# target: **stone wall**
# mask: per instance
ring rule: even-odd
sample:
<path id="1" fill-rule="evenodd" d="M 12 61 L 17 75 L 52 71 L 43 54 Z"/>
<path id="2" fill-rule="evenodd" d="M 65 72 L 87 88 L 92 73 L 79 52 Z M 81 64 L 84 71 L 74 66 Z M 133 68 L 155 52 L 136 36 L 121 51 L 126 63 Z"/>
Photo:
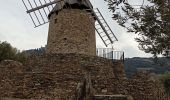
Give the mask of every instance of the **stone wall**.
<path id="1" fill-rule="evenodd" d="M 129 95 L 131 95 L 134 99 L 135 100 L 168 100 L 170 99 L 167 95 L 163 86 L 158 80 L 153 80 L 150 75 L 151 74 L 147 73 L 140 72 L 135 75 L 134 75 L 132 79 L 125 79 L 121 80 L 123 79 L 115 80 L 114 83 L 114 87 L 113 87 L 115 90 L 116 94 Z"/>
<path id="2" fill-rule="evenodd" d="M 119 62 L 113 62 L 110 60 L 94 56 L 90 56 L 77 54 L 47 54 L 49 55 L 35 56 L 31 57 L 23 64 L 13 61 L 6 61 L 0 62 L 0 97 L 4 97 L 26 99 L 33 99 L 56 100 L 91 100 L 94 95 L 114 95 L 118 94 L 125 95 L 130 95 L 136 100 L 169 100 L 164 98 L 166 95 L 164 90 L 162 86 L 156 81 L 149 78 L 149 74 L 144 73 L 140 73 L 134 76 L 134 78 L 130 80 L 125 78 L 122 64 Z"/>
<path id="3" fill-rule="evenodd" d="M 88 12 L 84 10 L 76 9 L 63 9 L 63 10 L 57 13 L 53 13 L 50 18 L 49 30 L 48 37 L 47 48 L 46 52 L 49 53 L 75 53 L 91 55 L 96 55 L 96 46 L 95 31 L 94 24 L 95 26 L 94 19 L 90 19 L 91 15 L 86 13 L 88 13 Z"/>
<path id="4" fill-rule="evenodd" d="M 86 81 L 89 83 L 92 81 L 92 84 L 88 84 L 90 88 L 91 87 L 94 86 L 94 87 L 98 85 L 99 87 L 90 90 L 94 93 L 101 92 L 103 87 L 100 87 L 100 83 L 94 83 L 95 81 L 99 81 L 101 80 L 107 82 L 105 83 L 109 83 L 113 82 L 114 76 L 113 70 L 112 67 L 114 66 L 111 60 L 106 60 L 106 59 L 93 56 L 80 55 L 76 54 L 57 54 L 55 55 L 47 55 L 35 57 L 28 59 L 24 66 L 23 70 L 19 73 L 15 73 L 15 70 L 13 73 L 13 69 L 9 69 L 13 66 L 0 65 L 5 66 L 0 68 L 1 74 L 0 80 L 4 82 L 2 83 L 1 81 L 0 86 L 1 86 L 0 91 L 0 96 L 3 97 L 9 97 L 33 99 L 39 99 L 62 100 L 67 100 L 71 98 L 74 100 L 74 99 L 77 94 L 76 87 L 77 89 L 78 84 L 84 82 L 82 81 L 87 80 L 87 76 L 89 76 L 89 74 L 93 76 L 92 80 Z M 110 91 L 111 93 L 110 87 L 106 87 L 109 93 Z M 98 91 L 93 91 L 98 89 Z"/>
<path id="5" fill-rule="evenodd" d="M 0 64 L 0 97 L 6 96 L 9 97 L 16 97 L 13 95 L 18 95 L 18 97 L 23 90 L 23 78 L 24 80 L 23 74 L 24 66 L 20 63 L 15 61 L 9 60 L 4 60 L 6 61 L 2 61 Z"/>

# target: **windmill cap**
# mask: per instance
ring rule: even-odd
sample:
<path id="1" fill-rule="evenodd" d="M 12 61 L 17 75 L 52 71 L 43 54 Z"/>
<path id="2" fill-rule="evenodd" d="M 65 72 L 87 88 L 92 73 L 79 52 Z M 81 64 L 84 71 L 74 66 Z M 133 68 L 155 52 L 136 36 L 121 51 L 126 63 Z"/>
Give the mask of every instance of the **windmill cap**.
<path id="1" fill-rule="evenodd" d="M 63 9 L 65 9 L 71 7 L 73 9 L 93 9 L 93 7 L 89 0 L 55 0 L 59 2 L 58 3 L 57 2 L 55 6 L 49 14 L 48 18 L 50 19 L 50 18 L 53 13 L 57 13 Z"/>

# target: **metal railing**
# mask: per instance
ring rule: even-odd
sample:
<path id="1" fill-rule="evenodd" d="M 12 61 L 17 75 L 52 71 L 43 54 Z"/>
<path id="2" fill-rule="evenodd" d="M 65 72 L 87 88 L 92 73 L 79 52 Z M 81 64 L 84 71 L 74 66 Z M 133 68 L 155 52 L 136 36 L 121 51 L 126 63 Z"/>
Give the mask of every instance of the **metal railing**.
<path id="1" fill-rule="evenodd" d="M 97 56 L 109 59 L 112 59 L 114 61 L 123 61 L 124 63 L 124 52 L 122 51 L 115 51 L 111 48 L 97 48 L 96 50 L 96 54 Z"/>

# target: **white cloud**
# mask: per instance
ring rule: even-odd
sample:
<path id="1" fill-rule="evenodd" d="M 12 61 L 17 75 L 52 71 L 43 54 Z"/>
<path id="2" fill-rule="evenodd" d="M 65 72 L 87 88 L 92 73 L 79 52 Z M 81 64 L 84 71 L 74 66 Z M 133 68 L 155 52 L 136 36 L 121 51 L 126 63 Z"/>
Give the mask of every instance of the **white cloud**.
<path id="1" fill-rule="evenodd" d="M 106 20 L 110 26 L 114 33 L 117 37 L 118 38 L 118 42 L 115 42 L 113 46 L 114 47 L 116 51 L 123 51 L 125 52 L 125 56 L 128 57 L 137 57 L 135 56 L 142 57 L 150 57 L 153 55 L 147 54 L 144 52 L 138 49 L 138 43 L 133 39 L 138 36 L 132 33 L 127 33 L 125 29 L 119 26 L 111 17 L 112 17 L 112 13 L 110 11 L 109 13 L 108 7 L 106 2 L 104 3 L 103 4 L 103 0 L 91 0 L 94 5 L 94 8 L 99 8 Z M 97 47 L 103 47 L 104 45 L 101 40 L 102 39 L 96 39 L 98 40 L 97 45 Z M 141 0 L 136 0 L 134 3 L 134 0 L 133 1 L 133 4 L 137 5 L 142 3 Z M 129 1 L 131 4 L 132 0 Z M 97 38 L 99 38 L 98 36 Z"/>
<path id="2" fill-rule="evenodd" d="M 25 9 L 23 5 L 21 0 L 14 1 L 8 0 L 2 0 L 4 1 L 0 1 L 1 6 L 0 7 L 0 13 L 1 11 L 0 20 L 0 40 L 3 41 L 7 41 L 10 43 L 14 46 L 22 50 L 27 49 L 33 48 L 37 48 L 46 44 L 47 36 L 47 31 L 48 25 L 46 25 L 36 29 L 34 28 L 32 23 L 31 20 L 27 14 L 26 15 Z M 7 5 L 8 3 L 8 7 Z"/>

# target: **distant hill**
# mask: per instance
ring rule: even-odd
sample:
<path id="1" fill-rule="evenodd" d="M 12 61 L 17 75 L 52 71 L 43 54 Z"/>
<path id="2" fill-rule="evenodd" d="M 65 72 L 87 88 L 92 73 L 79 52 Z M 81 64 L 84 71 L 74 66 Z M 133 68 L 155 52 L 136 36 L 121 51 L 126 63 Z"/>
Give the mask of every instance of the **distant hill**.
<path id="1" fill-rule="evenodd" d="M 45 53 L 45 47 L 42 47 L 40 48 L 27 50 L 25 51 L 27 55 L 27 56 L 36 55 L 41 55 Z"/>
<path id="2" fill-rule="evenodd" d="M 151 72 L 153 72 L 157 74 L 161 74 L 167 71 L 170 71 L 170 58 L 164 58 L 166 57 L 158 58 L 158 61 L 155 63 L 153 58 L 145 58 L 135 57 L 133 58 L 125 58 L 125 63 L 124 61 L 125 69 L 126 73 L 128 77 L 130 77 L 135 73 L 136 73 L 139 68 L 150 68 L 151 70 Z M 45 47 L 41 47 L 41 48 L 26 50 L 26 52 L 28 56 L 33 55 L 41 55 L 45 53 Z"/>
<path id="3" fill-rule="evenodd" d="M 136 57 L 132 58 L 126 58 L 124 63 L 125 65 L 125 70 L 128 77 L 130 77 L 140 68 L 150 68 L 152 73 L 153 72 L 156 74 L 161 74 L 167 71 L 170 71 L 170 58 L 166 58 L 164 57 L 158 58 L 158 61 L 156 62 L 155 63 L 153 58 L 143 58 Z"/>

